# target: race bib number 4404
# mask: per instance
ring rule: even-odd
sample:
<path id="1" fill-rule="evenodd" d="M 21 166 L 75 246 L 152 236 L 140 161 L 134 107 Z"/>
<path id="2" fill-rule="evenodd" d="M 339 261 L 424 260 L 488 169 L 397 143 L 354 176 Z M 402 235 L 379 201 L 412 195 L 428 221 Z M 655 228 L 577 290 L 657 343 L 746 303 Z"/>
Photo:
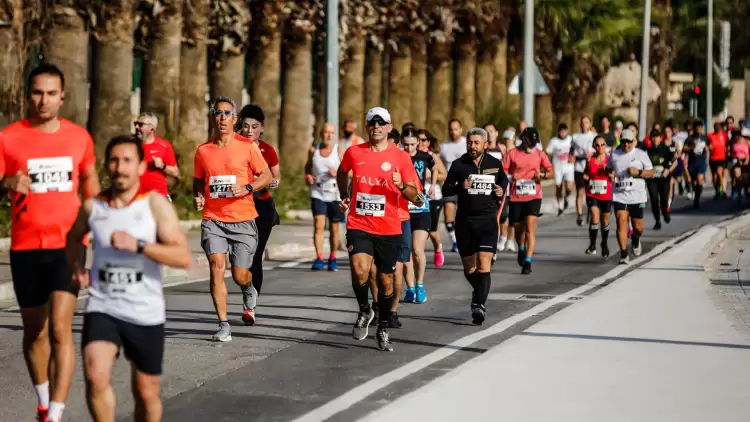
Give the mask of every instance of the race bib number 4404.
<path id="1" fill-rule="evenodd" d="M 384 217 L 385 213 L 386 202 L 385 195 L 379 195 L 359 193 L 357 194 L 355 211 L 357 215 L 363 216 Z"/>
<path id="2" fill-rule="evenodd" d="M 223 176 L 211 176 L 209 179 L 209 197 L 212 199 L 233 197 L 234 195 L 231 189 L 236 183 L 236 175 L 225 175 Z"/>
<path id="3" fill-rule="evenodd" d="M 468 177 L 471 182 L 471 186 L 468 190 L 468 194 L 473 195 L 491 195 L 492 191 L 494 187 L 495 179 L 495 175 L 485 175 L 473 174 Z"/>
<path id="4" fill-rule="evenodd" d="M 27 162 L 28 174 L 32 181 L 30 186 L 31 192 L 37 193 L 58 192 L 69 192 L 73 191 L 73 181 L 72 177 L 73 165 L 72 157 L 53 157 L 51 158 L 29 159 Z"/>

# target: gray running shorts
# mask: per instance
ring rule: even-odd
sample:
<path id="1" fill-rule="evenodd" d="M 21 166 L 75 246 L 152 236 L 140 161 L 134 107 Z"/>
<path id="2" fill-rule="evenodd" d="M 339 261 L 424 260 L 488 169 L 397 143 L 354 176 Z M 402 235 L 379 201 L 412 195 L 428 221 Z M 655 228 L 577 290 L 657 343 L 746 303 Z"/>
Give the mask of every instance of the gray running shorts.
<path id="1" fill-rule="evenodd" d="M 254 220 L 232 223 L 210 220 L 203 220 L 201 224 L 201 246 L 207 256 L 214 254 L 224 254 L 229 253 L 230 264 L 235 267 L 244 268 L 250 268 L 252 264 L 257 247 L 258 241 L 258 234 L 256 224 Z"/>

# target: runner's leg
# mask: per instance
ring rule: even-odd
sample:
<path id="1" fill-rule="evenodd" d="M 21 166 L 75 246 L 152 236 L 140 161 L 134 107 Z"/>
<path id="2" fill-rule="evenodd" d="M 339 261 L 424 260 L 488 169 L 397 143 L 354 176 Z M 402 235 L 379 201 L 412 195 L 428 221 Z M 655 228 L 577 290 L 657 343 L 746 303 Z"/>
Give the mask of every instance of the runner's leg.
<path id="1" fill-rule="evenodd" d="M 264 217 L 259 216 L 256 220 L 258 229 L 258 247 L 250 270 L 251 272 L 251 279 L 256 290 L 260 295 L 264 277 L 263 269 L 264 253 L 273 227 L 273 223 L 270 216 L 262 216 Z"/>
<path id="2" fill-rule="evenodd" d="M 417 284 L 424 284 L 424 276 L 426 268 L 426 259 L 425 250 L 428 234 L 426 231 L 420 230 L 412 232 L 412 257 L 414 272 L 414 277 Z"/>
<path id="3" fill-rule="evenodd" d="M 324 265 L 323 260 L 323 249 L 324 233 L 326 222 L 326 214 L 314 215 L 314 229 L 313 238 L 316 255 L 316 259 L 313 265 L 312 269 L 317 270 L 322 270 Z M 336 224 L 331 224 L 331 232 Z"/>
<path id="4" fill-rule="evenodd" d="M 98 340 L 86 344 L 83 350 L 83 366 L 86 385 L 87 402 L 90 414 L 95 421 L 114 421 L 116 398 L 110 382 L 111 375 L 119 349 L 118 345 L 105 341 Z"/>
<path id="5" fill-rule="evenodd" d="M 598 205 L 594 204 L 590 207 L 591 213 L 591 221 L 589 227 L 589 241 L 590 239 L 589 247 L 586 252 L 588 254 L 596 254 L 596 242 L 600 225 L 600 210 Z"/>
<path id="6" fill-rule="evenodd" d="M 226 253 L 216 253 L 208 256 L 210 272 L 210 291 L 217 316 L 220 322 L 227 322 L 227 297 L 228 293 L 224 277 L 226 269 Z"/>
<path id="7" fill-rule="evenodd" d="M 73 340 L 72 326 L 77 296 L 65 291 L 53 291 L 50 297 L 50 338 L 52 357 L 50 372 L 52 382 L 50 384 L 50 402 L 51 406 L 55 403 L 63 408 L 68 394 L 75 369 L 75 348 Z"/>
<path id="8" fill-rule="evenodd" d="M 627 258 L 628 254 L 627 249 L 628 235 L 627 237 L 628 228 L 629 214 L 627 210 L 616 210 L 615 215 L 616 215 L 617 233 L 617 239 L 618 243 L 621 253 L 621 261 L 623 258 Z"/>
<path id="9" fill-rule="evenodd" d="M 135 405 L 135 418 L 136 422 L 160 422 L 162 415 L 162 405 L 160 397 L 160 375 L 148 374 L 140 371 L 133 366 L 132 371 L 131 385 L 134 397 Z"/>
<path id="10" fill-rule="evenodd" d="M 601 224 L 600 222 L 602 239 L 601 241 L 602 256 L 606 258 L 609 257 L 608 239 L 610 228 L 610 219 L 611 213 L 609 208 L 606 208 L 602 213 L 600 208 L 601 218 Z"/>

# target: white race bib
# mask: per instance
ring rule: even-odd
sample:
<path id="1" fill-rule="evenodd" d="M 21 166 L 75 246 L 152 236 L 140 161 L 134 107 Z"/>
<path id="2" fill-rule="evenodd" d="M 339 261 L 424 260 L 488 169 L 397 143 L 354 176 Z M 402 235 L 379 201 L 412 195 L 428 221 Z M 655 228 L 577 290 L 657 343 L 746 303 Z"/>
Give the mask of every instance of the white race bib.
<path id="1" fill-rule="evenodd" d="M 593 194 L 606 194 L 607 192 L 607 181 L 605 180 L 590 180 L 589 183 L 590 189 L 590 193 Z"/>
<path id="2" fill-rule="evenodd" d="M 211 176 L 209 179 L 209 193 L 210 199 L 225 198 L 233 197 L 234 195 L 231 189 L 236 183 L 236 175 L 225 175 L 223 176 Z"/>
<path id="3" fill-rule="evenodd" d="M 706 147 L 706 143 L 702 141 L 698 142 L 696 142 L 694 151 L 695 155 L 702 155 Z"/>
<path id="4" fill-rule="evenodd" d="M 654 166 L 654 177 L 662 177 L 665 169 L 664 166 Z"/>
<path id="5" fill-rule="evenodd" d="M 471 186 L 468 190 L 468 194 L 473 195 L 491 195 L 492 191 L 494 188 L 495 178 L 495 174 L 489 175 L 470 174 L 469 179 L 471 182 Z"/>
<path id="6" fill-rule="evenodd" d="M 323 192 L 328 193 L 336 193 L 337 191 L 337 184 L 336 180 L 329 180 L 327 181 L 322 183 L 318 183 L 318 185 Z"/>
<path id="7" fill-rule="evenodd" d="M 37 193 L 58 192 L 71 192 L 73 189 L 73 182 L 72 178 L 73 164 L 72 157 L 55 157 L 51 158 L 28 159 L 27 164 L 28 172 L 29 176 L 32 180 L 30 187 L 31 192 Z"/>
<path id="8" fill-rule="evenodd" d="M 627 192 L 631 190 L 633 186 L 634 182 L 633 178 L 629 176 L 620 177 L 616 178 L 615 186 L 615 190 L 619 192 Z"/>
<path id="9" fill-rule="evenodd" d="M 143 280 L 143 261 L 140 259 L 131 259 L 113 260 L 111 259 L 100 264 L 97 276 L 102 292 L 112 297 L 121 297 L 125 296 L 131 292 L 135 286 L 140 286 Z"/>
<path id="10" fill-rule="evenodd" d="M 520 196 L 527 196 L 536 195 L 537 192 L 536 187 L 536 183 L 534 180 L 524 179 L 520 179 L 515 182 L 516 184 L 516 194 Z"/>
<path id="11" fill-rule="evenodd" d="M 386 202 L 385 195 L 380 195 L 357 193 L 355 211 L 357 215 L 377 217 L 385 217 L 385 212 Z"/>

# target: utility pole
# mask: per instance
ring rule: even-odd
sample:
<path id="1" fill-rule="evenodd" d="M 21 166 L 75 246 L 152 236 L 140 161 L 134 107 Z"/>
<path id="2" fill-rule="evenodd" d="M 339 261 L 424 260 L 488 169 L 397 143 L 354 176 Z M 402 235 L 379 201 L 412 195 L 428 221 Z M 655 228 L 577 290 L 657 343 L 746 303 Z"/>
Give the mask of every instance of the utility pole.
<path id="1" fill-rule="evenodd" d="M 713 11 L 713 0 L 708 0 L 708 20 L 707 25 L 708 29 L 707 38 L 707 58 L 706 81 L 706 112 L 705 121 L 706 133 L 713 131 L 712 119 L 713 115 L 712 105 L 713 91 Z"/>
<path id="2" fill-rule="evenodd" d="M 339 53 L 339 0 L 327 0 L 326 9 L 326 46 L 325 50 L 326 66 L 326 97 L 325 112 L 327 122 L 331 123 L 335 129 L 336 133 L 336 139 L 338 139 L 339 122 L 338 121 L 339 113 L 338 109 L 339 103 L 339 63 L 338 59 Z"/>
<path id="3" fill-rule="evenodd" d="M 640 98 L 639 111 L 639 134 L 642 140 L 646 133 L 648 106 L 648 93 L 649 71 L 650 39 L 651 13 L 651 0 L 645 0 L 645 7 L 644 12 L 642 49 Z M 661 94 L 666 96 L 666 93 Z"/>
<path id="4" fill-rule="evenodd" d="M 534 31 L 534 0 L 525 0 L 524 23 L 524 50 L 523 73 L 523 119 L 527 122 L 529 126 L 534 126 Z"/>

